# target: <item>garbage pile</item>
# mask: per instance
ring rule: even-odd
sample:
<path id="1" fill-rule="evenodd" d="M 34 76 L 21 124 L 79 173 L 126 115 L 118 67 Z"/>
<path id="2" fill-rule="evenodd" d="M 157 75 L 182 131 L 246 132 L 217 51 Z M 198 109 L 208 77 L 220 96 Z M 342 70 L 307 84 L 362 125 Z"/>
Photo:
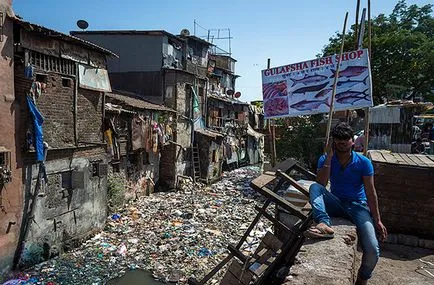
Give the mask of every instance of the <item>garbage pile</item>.
<path id="1" fill-rule="evenodd" d="M 20 278 L 33 282 L 20 284 L 104 284 L 110 279 L 121 276 L 128 270 L 140 268 L 150 270 L 155 278 L 167 282 L 177 282 L 185 285 L 189 277 L 201 278 L 226 256 L 228 243 L 236 244 L 255 216 L 254 206 L 261 201 L 262 197 L 250 188 L 249 184 L 252 179 L 259 175 L 259 167 L 246 167 L 224 173 L 222 180 L 208 187 L 186 181 L 178 192 L 163 192 L 140 198 L 108 217 L 105 230 L 85 242 L 77 249 L 34 267 L 23 274 Z M 246 254 L 253 251 L 270 226 L 266 223 L 259 223 L 242 248 Z"/>

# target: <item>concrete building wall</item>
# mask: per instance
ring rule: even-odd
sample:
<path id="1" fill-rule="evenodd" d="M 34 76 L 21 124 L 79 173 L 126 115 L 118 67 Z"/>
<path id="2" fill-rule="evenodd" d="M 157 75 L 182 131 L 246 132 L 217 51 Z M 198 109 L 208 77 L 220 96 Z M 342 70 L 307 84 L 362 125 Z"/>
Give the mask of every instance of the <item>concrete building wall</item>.
<path id="1" fill-rule="evenodd" d="M 119 58 L 108 58 L 107 63 L 108 69 L 110 73 L 129 72 L 137 72 L 160 71 L 163 63 L 163 35 L 152 35 L 130 34 L 91 34 L 76 32 L 74 32 L 74 35 L 83 39 L 87 40 L 110 50 L 119 55 Z"/>
<path id="2" fill-rule="evenodd" d="M 26 201 L 29 205 L 34 202 L 33 220 L 28 220 L 29 228 L 20 257 L 19 267 L 26 267 L 41 262 L 75 246 L 78 241 L 94 231 L 103 229 L 105 221 L 107 204 L 106 195 L 107 179 L 106 175 L 99 175 L 95 170 L 99 163 L 106 164 L 106 157 L 105 150 L 101 147 L 92 147 L 76 150 L 48 151 L 46 165 L 47 183 L 41 185 L 36 200 L 30 202 L 30 195 L 34 194 L 37 186 L 39 166 L 35 164 L 27 164 L 25 171 L 25 184 Z"/>
<path id="3" fill-rule="evenodd" d="M 141 96 L 144 98 L 147 96 L 158 97 L 162 98 L 162 71 L 136 72 L 110 72 L 109 74 L 111 85 L 114 90 L 120 90 L 130 92 Z"/>
<path id="4" fill-rule="evenodd" d="M 6 13 L 12 14 L 11 5 L 12 0 L 0 0 L 0 12 L 4 12 L 4 18 L 2 34 L 3 40 L 0 44 L 0 120 L 1 124 L 0 131 L 0 147 L 4 147 L 10 151 L 11 157 L 12 182 L 6 184 L 0 187 L 0 283 L 4 272 L 8 271 L 11 267 L 18 239 L 22 215 L 23 198 L 22 191 L 22 162 L 20 150 L 20 146 L 16 140 L 16 136 L 19 129 L 16 123 L 20 116 L 20 108 L 15 100 L 14 87 L 14 71 L 13 48 L 13 23 L 6 17 Z"/>

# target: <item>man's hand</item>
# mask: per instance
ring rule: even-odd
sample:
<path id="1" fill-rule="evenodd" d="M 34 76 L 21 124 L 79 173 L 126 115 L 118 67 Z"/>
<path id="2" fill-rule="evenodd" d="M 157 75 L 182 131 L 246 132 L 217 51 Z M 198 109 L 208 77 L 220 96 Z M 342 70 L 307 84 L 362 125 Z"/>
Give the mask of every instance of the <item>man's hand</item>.
<path id="1" fill-rule="evenodd" d="M 325 148 L 325 153 L 327 154 L 327 158 L 331 159 L 333 157 L 334 151 L 334 146 L 333 148 L 334 143 L 333 138 L 330 138 Z"/>
<path id="2" fill-rule="evenodd" d="M 387 234 L 388 235 L 386 227 L 383 225 L 381 221 L 376 221 L 375 224 L 376 227 L 378 232 L 380 241 L 384 242 L 387 238 Z"/>

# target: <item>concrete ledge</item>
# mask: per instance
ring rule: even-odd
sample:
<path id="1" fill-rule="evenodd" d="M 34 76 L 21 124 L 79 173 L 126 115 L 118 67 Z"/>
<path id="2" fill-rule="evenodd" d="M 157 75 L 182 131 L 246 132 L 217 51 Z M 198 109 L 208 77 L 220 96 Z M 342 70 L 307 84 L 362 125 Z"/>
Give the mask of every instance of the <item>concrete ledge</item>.
<path id="1" fill-rule="evenodd" d="M 353 284 L 357 270 L 355 263 L 357 251 L 357 237 L 355 225 L 345 219 L 337 218 L 332 219 L 335 236 L 333 239 L 325 240 L 313 240 L 307 239 L 301 248 L 296 258 L 296 263 L 291 267 L 290 272 L 283 284 L 288 285 L 321 284 L 343 284 L 348 285 Z"/>

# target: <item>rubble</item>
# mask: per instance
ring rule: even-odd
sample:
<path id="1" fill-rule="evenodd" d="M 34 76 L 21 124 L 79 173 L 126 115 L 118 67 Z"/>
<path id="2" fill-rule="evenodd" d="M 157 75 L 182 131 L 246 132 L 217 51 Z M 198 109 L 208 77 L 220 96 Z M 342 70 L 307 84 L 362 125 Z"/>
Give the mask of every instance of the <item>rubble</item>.
<path id="1" fill-rule="evenodd" d="M 162 192 L 140 198 L 126 206 L 119 212 L 110 214 L 104 230 L 82 244 L 79 248 L 27 270 L 21 277 L 32 282 L 24 284 L 81 284 L 104 284 L 110 279 L 124 275 L 126 271 L 139 268 L 151 271 L 156 279 L 186 284 L 188 277 L 201 278 L 226 256 L 228 243 L 236 244 L 255 215 L 254 207 L 262 198 L 248 186 L 252 179 L 259 175 L 259 167 L 245 167 L 229 172 L 224 172 L 221 180 L 210 186 L 184 181 L 179 192 Z M 270 229 L 270 225 L 260 222 L 241 249 L 246 253 L 252 252 L 262 236 Z"/>

